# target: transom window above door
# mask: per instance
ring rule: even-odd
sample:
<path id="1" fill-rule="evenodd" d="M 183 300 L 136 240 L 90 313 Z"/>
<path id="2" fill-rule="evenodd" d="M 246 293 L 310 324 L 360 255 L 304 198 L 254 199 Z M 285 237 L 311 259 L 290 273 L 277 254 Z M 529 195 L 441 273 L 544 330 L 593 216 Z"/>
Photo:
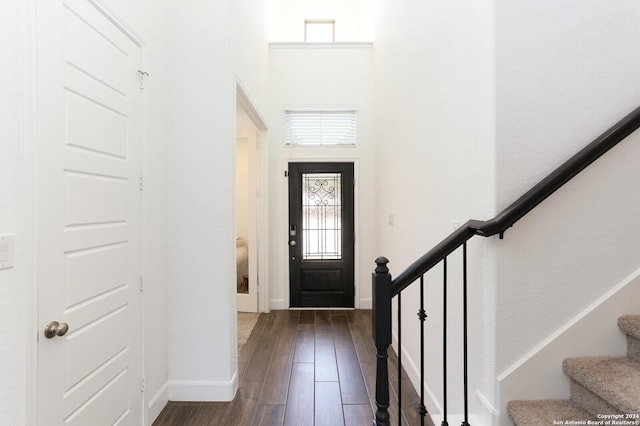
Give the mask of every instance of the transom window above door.
<path id="1" fill-rule="evenodd" d="M 285 142 L 287 145 L 310 146 L 356 145 L 356 108 L 334 109 L 304 109 L 285 109 L 286 124 L 285 137 Z"/>

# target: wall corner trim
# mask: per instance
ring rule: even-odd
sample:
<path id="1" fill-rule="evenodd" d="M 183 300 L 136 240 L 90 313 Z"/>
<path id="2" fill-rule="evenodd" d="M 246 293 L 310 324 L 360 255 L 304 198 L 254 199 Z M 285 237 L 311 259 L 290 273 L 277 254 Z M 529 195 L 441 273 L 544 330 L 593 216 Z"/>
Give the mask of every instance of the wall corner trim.
<path id="1" fill-rule="evenodd" d="M 147 406 L 147 424 L 152 424 L 159 415 L 168 402 L 169 400 L 169 386 L 168 382 L 162 385 L 156 394 L 152 397 Z"/>

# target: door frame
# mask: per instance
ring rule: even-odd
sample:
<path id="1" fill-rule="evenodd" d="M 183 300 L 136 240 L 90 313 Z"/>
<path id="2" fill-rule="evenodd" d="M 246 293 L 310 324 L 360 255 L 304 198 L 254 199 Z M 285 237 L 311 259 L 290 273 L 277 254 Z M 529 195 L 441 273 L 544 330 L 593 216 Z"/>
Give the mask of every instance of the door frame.
<path id="1" fill-rule="evenodd" d="M 251 197 L 251 191 L 259 194 L 259 186 L 262 181 L 260 177 L 262 170 L 260 159 L 260 150 L 258 144 L 258 130 L 254 131 L 243 130 L 236 133 L 236 142 L 241 139 L 246 139 L 248 142 L 248 164 L 249 162 L 248 185 L 249 211 L 256 213 L 248 217 L 248 233 L 247 238 L 248 256 L 248 262 L 249 288 L 257 289 L 255 309 L 257 313 L 261 312 L 261 299 L 260 301 L 262 278 L 259 268 L 261 261 L 261 254 L 258 249 L 259 231 L 259 208 L 262 200 L 257 197 Z M 237 309 L 240 307 L 240 299 L 244 297 L 237 293 L 236 296 Z M 236 190 L 236 197 L 239 195 Z M 253 166 L 254 170 L 250 170 Z"/>
<path id="2" fill-rule="evenodd" d="M 38 293 L 38 284 L 36 218 L 37 205 L 36 176 L 36 147 L 37 121 L 36 117 L 37 95 L 37 67 L 36 0 L 25 0 L 22 9 L 25 30 L 23 44 L 24 48 L 23 65 L 24 69 L 22 103 L 19 107 L 21 111 L 21 128 L 24 147 L 22 151 L 25 212 L 24 231 L 25 278 L 28 290 L 26 329 L 28 333 L 27 343 L 25 420 L 27 425 L 35 425 L 37 417 L 37 377 L 39 328 L 38 317 L 39 302 Z"/>
<path id="3" fill-rule="evenodd" d="M 257 242 L 256 246 L 257 260 L 257 276 L 259 277 L 258 312 L 270 313 L 269 280 L 269 217 L 269 187 L 268 183 L 269 177 L 269 166 L 268 155 L 269 151 L 268 126 L 264 116 L 258 108 L 240 79 L 236 75 L 236 105 L 241 107 L 255 126 L 256 130 L 255 140 L 256 146 L 256 161 L 259 169 L 256 174 L 256 187 L 258 194 L 256 202 L 256 222 L 255 230 Z M 234 283 L 234 294 L 236 292 Z"/>
<path id="4" fill-rule="evenodd" d="M 359 242 L 360 226 L 360 169 L 359 158 L 350 156 L 341 157 L 337 156 L 326 157 L 322 156 L 311 156 L 299 157 L 292 155 L 284 158 L 284 170 L 289 171 L 289 163 L 352 163 L 354 168 L 354 204 L 353 208 L 354 212 L 354 303 L 354 309 L 360 309 L 360 246 Z M 304 308 L 291 308 L 290 291 L 289 248 L 287 238 L 282 250 L 283 256 L 283 261 L 282 266 L 286 280 L 285 302 L 286 306 L 285 309 L 306 309 Z M 287 214 L 283 217 L 281 224 L 283 230 L 289 230 L 289 219 L 288 215 L 289 203 L 289 183 L 287 177 L 283 183 L 283 194 L 282 207 Z M 353 309 L 351 308 L 334 308 L 337 309 Z"/>
<path id="5" fill-rule="evenodd" d="M 22 154 L 23 164 L 24 198 L 26 215 L 24 236 L 25 274 L 29 294 L 27 302 L 27 329 L 29 334 L 27 341 L 25 419 L 27 425 L 35 425 L 38 415 L 39 404 L 38 397 L 38 343 L 42 333 L 39 315 L 39 285 L 38 252 L 40 248 L 38 234 L 38 183 L 36 179 L 40 165 L 37 163 L 39 122 L 37 113 L 38 109 L 38 56 L 37 43 L 39 30 L 37 17 L 38 11 L 38 3 L 46 0 L 24 0 L 23 13 L 25 27 L 23 45 L 24 49 L 23 67 L 25 71 L 24 84 L 22 88 L 21 121 L 20 125 L 24 146 Z M 85 0 L 102 14 L 140 49 L 140 58 L 141 66 L 146 69 L 148 62 L 148 53 L 145 40 L 102 0 Z M 145 173 L 145 156 L 148 146 L 147 97 L 145 91 L 141 95 L 141 172 Z M 147 206 L 146 198 L 141 196 L 140 207 L 140 272 L 144 275 L 145 256 L 146 250 L 143 213 Z M 140 294 L 140 373 L 145 374 L 144 293 Z M 141 424 L 145 425 L 148 419 L 149 409 L 147 399 L 154 396 L 141 391 Z"/>
<path id="6" fill-rule="evenodd" d="M 342 176 L 339 184 L 341 197 L 342 225 L 340 230 L 341 238 L 342 255 L 339 259 L 322 261 L 304 260 L 303 250 L 292 249 L 301 256 L 296 262 L 291 262 L 291 246 L 289 253 L 289 279 L 290 309 L 305 307 L 311 308 L 318 307 L 335 308 L 339 307 L 348 308 L 355 308 L 355 212 L 354 208 L 355 196 L 354 189 L 355 177 L 354 162 L 290 162 L 288 175 L 289 191 L 289 226 L 294 224 L 298 226 L 297 237 L 288 237 L 306 245 L 304 233 L 303 195 L 305 191 L 303 177 L 307 173 L 338 173 Z M 313 271 L 328 270 L 341 270 L 344 274 L 340 281 L 344 292 L 339 301 L 330 296 L 318 294 L 315 302 L 303 301 L 303 270 Z M 298 271 L 298 279 L 292 280 L 292 272 Z M 297 300 L 298 306 L 292 306 L 292 300 Z M 295 197 L 292 197 L 292 189 Z M 294 170 L 292 174 L 292 165 Z"/>

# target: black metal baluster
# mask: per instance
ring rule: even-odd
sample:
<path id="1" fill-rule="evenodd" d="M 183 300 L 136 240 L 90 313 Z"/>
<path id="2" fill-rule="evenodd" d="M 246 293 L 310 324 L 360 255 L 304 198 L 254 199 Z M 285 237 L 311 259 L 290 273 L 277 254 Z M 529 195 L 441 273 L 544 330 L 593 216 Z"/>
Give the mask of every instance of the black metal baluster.
<path id="1" fill-rule="evenodd" d="M 389 261 L 383 257 L 379 257 L 376 261 L 377 266 L 372 277 L 372 285 L 373 307 L 372 320 L 373 338 L 376 348 L 376 397 L 375 397 L 377 409 L 373 423 L 374 426 L 390 426 L 389 405 L 388 347 L 391 343 L 391 321 L 392 317 L 391 310 L 392 286 L 391 277 L 387 265 Z"/>
<path id="2" fill-rule="evenodd" d="M 425 417 L 427 413 L 424 403 L 424 333 L 424 329 L 425 321 L 427 317 L 426 313 L 424 309 L 424 273 L 420 278 L 420 309 L 418 315 L 421 322 L 420 327 L 421 332 L 420 335 L 420 346 L 421 350 L 420 361 L 420 374 L 421 378 L 420 397 L 420 406 L 417 408 L 421 418 L 421 426 L 424 426 Z"/>
<path id="3" fill-rule="evenodd" d="M 443 263 L 443 337 L 443 420 L 440 426 L 448 426 L 447 415 L 447 340 L 447 258 L 444 256 Z"/>
<path id="4" fill-rule="evenodd" d="M 468 350 L 467 341 L 468 336 L 467 329 L 467 245 L 465 241 L 463 245 L 463 348 L 464 394 L 464 421 L 462 422 L 462 426 L 470 426 L 468 422 L 468 365 L 467 348 Z"/>
<path id="5" fill-rule="evenodd" d="M 402 388 L 401 384 L 402 362 L 402 346 L 401 341 L 402 331 L 401 323 L 402 325 L 401 316 L 401 293 L 398 293 L 398 332 L 398 350 L 397 354 L 398 362 L 398 372 L 397 370 L 398 378 L 398 425 L 402 425 Z"/>

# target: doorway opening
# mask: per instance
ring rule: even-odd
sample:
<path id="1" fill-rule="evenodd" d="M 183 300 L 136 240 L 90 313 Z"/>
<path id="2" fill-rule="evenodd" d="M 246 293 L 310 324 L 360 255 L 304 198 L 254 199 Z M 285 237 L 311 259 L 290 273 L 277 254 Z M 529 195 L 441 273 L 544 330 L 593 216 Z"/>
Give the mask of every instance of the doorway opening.
<path id="1" fill-rule="evenodd" d="M 257 228 L 257 175 L 258 171 L 256 139 L 256 131 L 250 122 L 244 125 L 244 129 L 237 132 L 236 140 L 236 286 L 238 311 L 258 313 L 258 285 L 260 277 L 258 271 Z M 247 123 L 242 118 L 244 112 L 240 109 L 238 113 L 238 123 Z"/>
<path id="2" fill-rule="evenodd" d="M 236 244 L 236 278 L 234 284 L 238 312 L 256 314 L 267 311 L 268 289 L 268 263 L 267 254 L 264 249 L 267 239 L 267 209 L 263 202 L 262 194 L 266 193 L 266 149 L 261 148 L 267 141 L 265 122 L 238 81 L 236 93 Z M 242 315 L 242 323 L 238 324 L 239 339 L 239 344 L 248 336 L 255 321 L 251 315 Z"/>

